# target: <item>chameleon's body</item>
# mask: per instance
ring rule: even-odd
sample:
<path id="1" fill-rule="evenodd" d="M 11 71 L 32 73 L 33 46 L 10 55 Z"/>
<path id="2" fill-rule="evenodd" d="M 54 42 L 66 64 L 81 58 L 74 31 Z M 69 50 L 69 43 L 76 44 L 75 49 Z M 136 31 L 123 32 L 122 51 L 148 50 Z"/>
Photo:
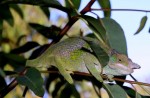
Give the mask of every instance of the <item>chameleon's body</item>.
<path id="1" fill-rule="evenodd" d="M 100 76 L 101 71 L 103 74 L 110 75 L 127 75 L 132 73 L 133 71 L 133 69 L 140 68 L 140 66 L 134 63 L 124 55 L 119 53 L 115 52 L 110 55 L 110 59 L 107 65 L 102 69 L 101 65 L 96 57 L 91 53 L 92 51 L 88 43 L 81 38 L 69 38 L 65 40 L 51 46 L 40 56 L 37 58 L 33 60 L 28 60 L 26 64 L 27 66 L 38 67 L 44 67 L 49 68 L 50 66 L 54 66 L 58 68 L 59 71 L 69 83 L 73 83 L 73 81 L 70 75 L 70 73 L 74 72 L 75 71 L 88 73 L 90 72 L 97 80 L 102 81 L 102 80 Z M 81 49 L 83 48 L 89 51 L 91 51 L 89 52 L 83 50 Z"/>

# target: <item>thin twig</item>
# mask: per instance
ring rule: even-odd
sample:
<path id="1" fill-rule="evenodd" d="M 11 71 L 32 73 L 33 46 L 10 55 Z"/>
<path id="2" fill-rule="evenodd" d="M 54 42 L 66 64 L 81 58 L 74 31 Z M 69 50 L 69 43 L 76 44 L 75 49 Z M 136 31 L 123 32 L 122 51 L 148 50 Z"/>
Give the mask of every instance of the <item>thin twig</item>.
<path id="1" fill-rule="evenodd" d="M 128 11 L 141 12 L 147 12 L 145 13 L 150 12 L 150 10 L 146 10 L 136 9 L 114 9 L 102 8 L 103 9 L 95 8 L 91 8 L 91 11 Z"/>

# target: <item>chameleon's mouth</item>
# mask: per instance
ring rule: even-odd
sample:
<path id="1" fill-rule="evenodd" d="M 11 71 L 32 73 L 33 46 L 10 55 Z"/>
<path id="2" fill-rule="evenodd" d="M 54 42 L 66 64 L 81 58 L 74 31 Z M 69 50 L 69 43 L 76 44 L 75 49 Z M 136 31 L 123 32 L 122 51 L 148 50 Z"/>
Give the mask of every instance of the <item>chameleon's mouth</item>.
<path id="1" fill-rule="evenodd" d="M 116 66 L 109 66 L 112 70 L 116 70 L 119 74 L 123 75 L 127 75 L 133 73 L 133 69 L 136 67 L 132 67 L 132 68 L 128 66 L 123 65 L 123 64 L 118 63 L 116 64 L 114 65 Z"/>

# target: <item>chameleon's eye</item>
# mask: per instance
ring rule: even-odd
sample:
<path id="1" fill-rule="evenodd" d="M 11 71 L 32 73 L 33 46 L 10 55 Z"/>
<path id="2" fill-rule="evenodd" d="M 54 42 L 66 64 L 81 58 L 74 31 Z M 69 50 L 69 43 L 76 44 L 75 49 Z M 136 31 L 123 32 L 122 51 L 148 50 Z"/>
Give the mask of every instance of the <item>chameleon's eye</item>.
<path id="1" fill-rule="evenodd" d="M 119 59 L 119 63 L 120 62 L 123 60 Z"/>

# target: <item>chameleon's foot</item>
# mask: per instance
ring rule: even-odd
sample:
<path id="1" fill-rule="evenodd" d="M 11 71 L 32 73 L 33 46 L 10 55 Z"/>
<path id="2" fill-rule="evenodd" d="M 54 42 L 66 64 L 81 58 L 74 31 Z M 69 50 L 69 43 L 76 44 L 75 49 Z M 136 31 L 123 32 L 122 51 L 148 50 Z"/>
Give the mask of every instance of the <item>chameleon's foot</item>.
<path id="1" fill-rule="evenodd" d="M 65 70 L 68 72 L 66 73 L 73 74 L 74 74 L 74 72 L 70 70 Z"/>
<path id="2" fill-rule="evenodd" d="M 107 75 L 107 79 L 109 82 L 113 82 L 114 81 L 113 77 L 115 76 L 111 75 Z"/>

